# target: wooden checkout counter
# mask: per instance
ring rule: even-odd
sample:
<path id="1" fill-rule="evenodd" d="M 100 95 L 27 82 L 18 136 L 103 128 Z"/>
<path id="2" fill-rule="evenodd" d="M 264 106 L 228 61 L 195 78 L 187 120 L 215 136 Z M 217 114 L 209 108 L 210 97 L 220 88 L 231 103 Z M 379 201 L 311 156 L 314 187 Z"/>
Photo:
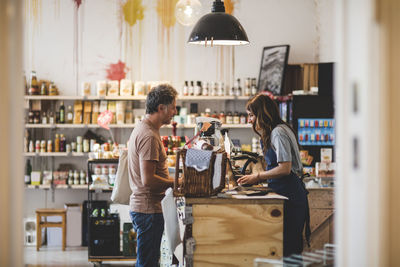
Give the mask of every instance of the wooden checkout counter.
<path id="1" fill-rule="evenodd" d="M 193 259 L 193 266 L 252 266 L 254 258 L 265 258 L 280 259 L 283 255 L 283 210 L 284 200 L 271 197 L 270 199 L 229 199 L 208 197 L 206 198 L 185 198 L 186 205 L 192 207 L 193 224 L 187 225 L 185 239 L 193 237 L 195 245 L 192 255 L 188 255 Z M 305 244 L 305 251 L 309 251 L 323 248 L 324 243 L 333 243 L 333 217 L 334 213 L 333 200 L 334 196 L 333 188 L 308 188 L 309 194 L 311 236 L 311 245 L 309 249 Z"/>

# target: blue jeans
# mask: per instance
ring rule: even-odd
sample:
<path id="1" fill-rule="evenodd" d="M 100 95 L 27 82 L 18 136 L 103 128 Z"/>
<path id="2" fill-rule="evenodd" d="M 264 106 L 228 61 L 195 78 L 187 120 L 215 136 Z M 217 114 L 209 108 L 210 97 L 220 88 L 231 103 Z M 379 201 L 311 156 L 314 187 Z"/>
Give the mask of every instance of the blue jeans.
<path id="1" fill-rule="evenodd" d="M 164 228 L 164 221 L 162 213 L 148 214 L 130 211 L 130 216 L 132 220 L 133 227 L 137 234 L 137 252 L 136 267 L 152 267 L 159 266 L 160 250 L 161 241 Z"/>

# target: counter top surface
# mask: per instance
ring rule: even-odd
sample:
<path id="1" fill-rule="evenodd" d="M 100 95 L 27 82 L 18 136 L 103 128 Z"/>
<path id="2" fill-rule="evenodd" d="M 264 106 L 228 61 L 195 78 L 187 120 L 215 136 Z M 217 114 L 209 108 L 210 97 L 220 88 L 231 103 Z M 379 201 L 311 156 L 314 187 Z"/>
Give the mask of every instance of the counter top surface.
<path id="1" fill-rule="evenodd" d="M 200 198 L 198 197 L 185 197 L 185 200 L 186 204 L 283 204 L 286 198 L 282 196 L 275 193 L 269 193 L 268 195 L 264 196 L 253 197 L 235 198 L 229 198 L 207 197 Z"/>

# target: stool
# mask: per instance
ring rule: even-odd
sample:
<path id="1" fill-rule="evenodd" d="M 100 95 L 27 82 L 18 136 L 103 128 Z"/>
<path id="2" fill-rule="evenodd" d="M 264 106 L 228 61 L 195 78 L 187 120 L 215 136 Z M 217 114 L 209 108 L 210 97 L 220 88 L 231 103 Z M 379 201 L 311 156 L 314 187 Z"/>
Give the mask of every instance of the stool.
<path id="1" fill-rule="evenodd" d="M 37 237 L 36 248 L 38 252 L 40 248 L 42 240 L 41 241 L 42 228 L 51 227 L 61 227 L 62 229 L 62 250 L 65 251 L 66 243 L 66 210 L 64 209 L 37 209 L 36 211 L 37 229 Z M 47 222 L 47 216 L 61 216 L 62 220 L 61 222 Z M 45 216 L 45 220 L 42 223 L 41 218 Z"/>

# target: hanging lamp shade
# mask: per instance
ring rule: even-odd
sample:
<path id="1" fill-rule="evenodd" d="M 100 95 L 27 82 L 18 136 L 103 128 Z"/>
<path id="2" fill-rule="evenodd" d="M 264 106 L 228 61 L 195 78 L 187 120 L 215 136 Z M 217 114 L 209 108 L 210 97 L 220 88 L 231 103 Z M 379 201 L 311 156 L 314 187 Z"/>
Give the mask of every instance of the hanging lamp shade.
<path id="1" fill-rule="evenodd" d="M 210 46 L 217 45 L 241 45 L 248 44 L 249 42 L 246 32 L 238 20 L 232 15 L 225 13 L 225 8 L 224 3 L 220 0 L 214 0 L 212 8 L 212 12 L 200 18 L 194 27 L 187 42 L 191 44 L 210 45 Z"/>

